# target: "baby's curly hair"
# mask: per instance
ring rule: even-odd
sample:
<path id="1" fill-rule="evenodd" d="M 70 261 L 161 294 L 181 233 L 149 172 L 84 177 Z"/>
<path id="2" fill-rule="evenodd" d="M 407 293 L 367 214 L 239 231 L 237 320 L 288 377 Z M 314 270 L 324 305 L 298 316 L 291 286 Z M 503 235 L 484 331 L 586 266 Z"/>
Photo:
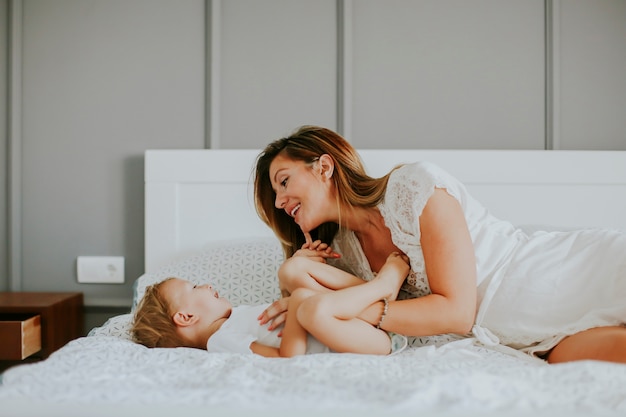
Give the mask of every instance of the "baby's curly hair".
<path id="1" fill-rule="evenodd" d="M 188 342 L 182 339 L 177 332 L 177 328 L 171 317 L 170 306 L 161 289 L 162 284 L 173 278 L 168 278 L 158 283 L 147 287 L 144 295 L 135 312 L 131 332 L 134 341 L 150 348 L 158 347 L 163 348 L 189 346 Z"/>

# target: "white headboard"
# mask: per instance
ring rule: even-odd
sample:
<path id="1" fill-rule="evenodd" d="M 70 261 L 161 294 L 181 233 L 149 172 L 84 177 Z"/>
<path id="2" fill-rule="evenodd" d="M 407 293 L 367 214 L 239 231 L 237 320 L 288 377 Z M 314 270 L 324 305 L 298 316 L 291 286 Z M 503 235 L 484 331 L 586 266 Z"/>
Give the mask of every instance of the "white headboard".
<path id="1" fill-rule="evenodd" d="M 436 163 L 464 182 L 475 197 L 489 208 L 497 216 L 517 224 L 539 224 L 560 227 L 602 227 L 626 229 L 626 151 L 452 150 L 362 150 L 360 153 L 371 176 L 381 176 L 397 164 L 425 160 Z M 145 268 L 148 273 L 163 264 L 199 250 L 209 242 L 274 235 L 257 217 L 253 204 L 252 183 L 254 164 L 260 150 L 148 150 L 145 155 Z"/>

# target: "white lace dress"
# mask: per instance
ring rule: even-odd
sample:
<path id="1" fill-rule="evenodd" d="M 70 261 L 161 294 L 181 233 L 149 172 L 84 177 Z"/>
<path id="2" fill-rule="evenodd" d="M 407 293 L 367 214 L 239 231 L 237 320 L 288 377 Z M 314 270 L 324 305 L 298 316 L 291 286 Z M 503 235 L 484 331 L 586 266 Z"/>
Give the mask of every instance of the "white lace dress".
<path id="1" fill-rule="evenodd" d="M 508 222 L 496 218 L 470 195 L 462 183 L 434 164 L 419 162 L 399 168 L 390 177 L 384 201 L 379 208 L 394 242 L 410 259 L 412 271 L 404 285 L 399 298 L 419 297 L 430 293 L 420 242 L 419 216 L 436 187 L 442 188 L 459 201 L 464 213 L 475 249 L 478 283 L 478 309 L 473 334 L 482 344 L 495 346 L 504 345 L 535 355 L 548 351 L 566 336 L 594 327 L 626 323 L 626 233 L 612 230 L 588 230 L 557 232 L 538 232 L 528 235 Z M 343 231 L 333 242 L 334 249 L 343 254 L 338 266 L 368 280 L 374 276 L 363 253 L 358 240 L 352 232 Z M 411 345 L 438 344 L 460 338 L 452 334 L 434 337 L 412 338 Z"/>

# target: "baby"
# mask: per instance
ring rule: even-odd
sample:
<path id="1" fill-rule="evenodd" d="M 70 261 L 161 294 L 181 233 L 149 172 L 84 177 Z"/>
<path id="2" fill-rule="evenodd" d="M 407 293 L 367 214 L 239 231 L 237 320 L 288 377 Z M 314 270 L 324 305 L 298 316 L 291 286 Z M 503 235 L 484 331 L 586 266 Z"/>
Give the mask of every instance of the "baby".
<path id="1" fill-rule="evenodd" d="M 234 307 L 210 285 L 199 286 L 181 278 L 170 278 L 147 288 L 134 316 L 132 332 L 135 341 L 149 347 L 191 347 L 216 352 L 253 353 L 268 357 L 288 357 L 304 354 L 330 352 L 345 352 L 384 355 L 401 350 L 406 346 L 406 337 L 388 333 L 358 318 L 364 310 L 382 299 L 386 303 L 395 299 L 400 288 L 409 271 L 408 258 L 397 253 L 391 254 L 374 280 L 357 284 L 353 282 L 341 284 L 345 272 L 327 264 L 315 249 L 301 249 L 281 266 L 279 274 L 296 274 L 302 285 L 290 295 L 286 319 L 282 331 L 260 323 L 259 319 L 269 304 L 254 306 L 245 305 Z M 326 255 L 331 252 L 324 247 Z M 383 309 L 381 321 L 385 313 Z"/>

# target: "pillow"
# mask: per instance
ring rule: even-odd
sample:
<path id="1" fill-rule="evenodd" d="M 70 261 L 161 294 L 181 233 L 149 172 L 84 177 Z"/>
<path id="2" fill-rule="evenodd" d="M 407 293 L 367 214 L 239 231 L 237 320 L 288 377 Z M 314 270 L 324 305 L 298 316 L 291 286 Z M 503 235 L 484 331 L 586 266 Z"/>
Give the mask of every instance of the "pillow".
<path id="1" fill-rule="evenodd" d="M 125 339 L 132 340 L 131 331 L 133 318 L 131 314 L 122 314 L 120 315 L 109 318 L 102 326 L 94 328 L 89 331 L 88 336 L 106 336 L 117 337 Z"/>
<path id="2" fill-rule="evenodd" d="M 209 283 L 217 288 L 220 294 L 228 298 L 234 306 L 242 304 L 253 305 L 272 302 L 281 296 L 278 288 L 277 271 L 283 260 L 282 248 L 276 238 L 253 238 L 249 239 L 222 241 L 209 244 L 196 254 L 171 263 L 152 273 L 147 273 L 138 278 L 134 284 L 133 305 L 130 313 L 112 317 L 101 326 L 91 329 L 87 336 L 111 336 L 131 340 L 132 319 L 138 303 L 145 292 L 146 287 L 173 276 L 190 280 L 198 284 Z"/>
<path id="3" fill-rule="evenodd" d="M 280 292 L 278 286 L 277 271 L 284 259 L 281 245 L 275 237 L 223 241 L 210 244 L 197 254 L 171 263 L 152 273 L 147 273 L 138 278 L 134 285 L 133 305 L 130 312 L 134 313 L 138 303 L 148 286 L 159 282 L 169 277 L 177 277 L 189 280 L 199 285 L 209 283 L 219 291 L 220 295 L 225 297 L 235 306 L 243 304 L 254 305 L 272 302 L 280 297 Z"/>

